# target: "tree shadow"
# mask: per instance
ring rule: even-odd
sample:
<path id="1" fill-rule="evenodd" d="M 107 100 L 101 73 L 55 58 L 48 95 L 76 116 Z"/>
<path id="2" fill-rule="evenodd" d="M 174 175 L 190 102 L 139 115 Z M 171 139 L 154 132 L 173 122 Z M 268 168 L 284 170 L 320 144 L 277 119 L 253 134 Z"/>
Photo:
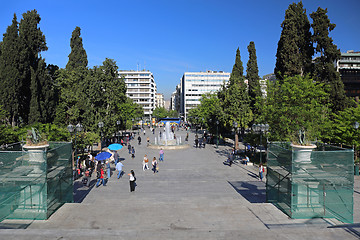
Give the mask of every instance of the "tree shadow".
<path id="1" fill-rule="evenodd" d="M 266 187 L 265 182 L 259 181 L 249 181 L 245 182 L 239 181 L 231 181 L 233 182 L 228 181 L 229 184 L 243 197 L 248 201 L 251 203 L 265 203 L 266 201 Z"/>

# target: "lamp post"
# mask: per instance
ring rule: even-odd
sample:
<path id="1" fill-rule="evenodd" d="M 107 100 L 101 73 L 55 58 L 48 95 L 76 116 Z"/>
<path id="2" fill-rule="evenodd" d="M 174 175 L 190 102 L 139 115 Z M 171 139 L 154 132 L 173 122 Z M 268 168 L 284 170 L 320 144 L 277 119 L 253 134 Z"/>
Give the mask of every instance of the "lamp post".
<path id="1" fill-rule="evenodd" d="M 120 142 L 119 139 L 120 134 L 119 127 L 121 124 L 121 120 L 117 120 L 119 121 L 116 121 L 117 128 L 117 132 L 116 137 L 118 144 Z"/>
<path id="2" fill-rule="evenodd" d="M 262 132 L 266 133 L 269 129 L 269 125 L 267 124 L 253 124 L 252 127 L 253 131 L 261 133 L 260 134 L 260 146 L 262 146 Z M 262 164 L 262 153 L 260 148 L 260 164 Z"/>
<path id="3" fill-rule="evenodd" d="M 76 159 L 77 153 L 77 145 L 76 143 L 77 133 L 82 131 L 83 129 L 83 127 L 79 122 L 75 127 L 71 124 L 70 123 L 67 127 L 67 131 L 68 130 L 72 136 L 73 131 L 75 135 L 74 143 L 75 141 L 74 147 L 75 151 L 74 152 L 74 156 Z M 72 163 L 74 167 L 74 158 L 72 158 Z M 78 158 L 76 161 L 76 168 L 78 165 Z"/>
<path id="4" fill-rule="evenodd" d="M 238 146 L 237 131 L 238 123 L 235 121 L 233 122 L 234 132 L 234 147 L 236 150 Z"/>
<path id="5" fill-rule="evenodd" d="M 104 126 L 104 124 L 101 120 L 98 124 L 98 126 L 100 129 L 101 139 L 100 148 L 100 152 L 102 152 L 102 147 L 103 137 L 102 139 L 103 136 L 102 129 Z"/>
<path id="6" fill-rule="evenodd" d="M 197 136 L 198 128 L 198 117 L 195 117 L 196 130 L 196 134 Z"/>
<path id="7" fill-rule="evenodd" d="M 218 148 L 219 139 L 218 132 L 218 128 L 219 122 L 217 119 L 216 123 L 217 127 L 217 143 L 216 148 Z"/>

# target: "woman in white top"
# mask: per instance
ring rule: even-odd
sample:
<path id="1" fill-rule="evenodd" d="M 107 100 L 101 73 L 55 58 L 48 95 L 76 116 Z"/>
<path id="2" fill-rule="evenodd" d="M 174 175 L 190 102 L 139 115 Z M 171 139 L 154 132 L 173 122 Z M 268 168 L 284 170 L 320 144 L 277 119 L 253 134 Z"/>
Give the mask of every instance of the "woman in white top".
<path id="1" fill-rule="evenodd" d="M 131 170 L 129 174 L 127 175 L 129 175 L 130 191 L 131 192 L 135 191 L 136 181 L 136 179 L 135 174 L 133 170 Z"/>
<path id="2" fill-rule="evenodd" d="M 264 168 L 262 164 L 260 164 L 259 167 L 259 177 L 262 182 L 263 177 L 264 169 Z"/>

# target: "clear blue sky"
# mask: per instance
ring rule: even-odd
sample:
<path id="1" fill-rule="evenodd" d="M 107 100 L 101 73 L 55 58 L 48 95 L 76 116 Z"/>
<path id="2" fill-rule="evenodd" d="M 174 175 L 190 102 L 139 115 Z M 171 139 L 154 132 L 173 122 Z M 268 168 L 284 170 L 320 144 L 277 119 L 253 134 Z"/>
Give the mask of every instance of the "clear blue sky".
<path id="1" fill-rule="evenodd" d="M 62 68 L 66 65 L 70 51 L 70 42 L 71 34 L 76 26 L 80 27 L 84 46 L 88 56 L 89 66 L 101 65 L 105 58 L 113 58 L 121 70 L 136 70 L 138 63 L 140 69 L 145 68 L 153 72 L 159 93 L 164 93 L 167 101 L 185 71 L 221 70 L 230 72 L 234 63 L 236 50 L 239 46 L 245 71 L 248 58 L 247 46 L 251 40 L 255 42 L 260 76 L 273 72 L 277 45 L 281 31 L 280 25 L 284 19 L 285 11 L 293 1 L 287 0 L 257 0 L 253 1 L 243 0 L 181 0 L 177 1 L 167 0 L 160 1 L 140 0 L 97 1 L 89 0 L 85 1 L 75 0 L 11 0 L 2 2 L 0 12 L 0 32 L 4 33 L 16 12 L 19 22 L 22 14 L 28 10 L 36 9 L 41 17 L 40 27 L 46 37 L 48 50 L 42 54 L 48 64 L 55 64 Z M 331 22 L 338 25 L 331 35 L 338 47 L 343 52 L 351 49 L 360 51 L 360 13 L 360 0 L 303 0 L 308 15 L 319 7 L 328 8 L 328 15 Z"/>

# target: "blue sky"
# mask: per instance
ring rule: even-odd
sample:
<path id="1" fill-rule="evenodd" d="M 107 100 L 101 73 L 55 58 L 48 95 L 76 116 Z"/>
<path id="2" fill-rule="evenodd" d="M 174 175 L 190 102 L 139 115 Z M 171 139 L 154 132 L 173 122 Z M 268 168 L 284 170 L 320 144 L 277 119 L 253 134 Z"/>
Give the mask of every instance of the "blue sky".
<path id="1" fill-rule="evenodd" d="M 230 72 L 234 63 L 236 50 L 239 46 L 245 71 L 248 58 L 247 46 L 251 40 L 255 42 L 260 76 L 273 72 L 276 59 L 275 55 L 281 31 L 280 25 L 284 19 L 285 11 L 293 1 L 287 0 L 225 0 L 221 1 L 207 0 L 188 0 L 180 1 L 165 0 L 161 1 L 139 0 L 97 1 L 89 0 L 85 1 L 77 0 L 16 0 L 12 1 L 4 1 L 0 10 L 0 32 L 4 33 L 11 22 L 15 12 L 19 22 L 23 13 L 29 10 L 36 9 L 42 18 L 39 26 L 45 35 L 49 50 L 41 54 L 48 64 L 55 64 L 62 68 L 66 65 L 70 51 L 70 42 L 71 34 L 76 26 L 80 26 L 84 47 L 88 54 L 89 67 L 101 65 L 105 58 L 110 58 L 115 60 L 120 69 L 127 70 L 146 69 L 153 72 L 159 92 L 165 94 L 165 100 L 169 99 L 184 72 L 189 71 L 221 70 Z M 360 51 L 360 32 L 358 28 L 360 21 L 360 0 L 302 0 L 308 15 L 313 12 L 319 7 L 328 8 L 328 15 L 331 22 L 337 25 L 331 36 L 341 51 L 351 50 Z"/>

